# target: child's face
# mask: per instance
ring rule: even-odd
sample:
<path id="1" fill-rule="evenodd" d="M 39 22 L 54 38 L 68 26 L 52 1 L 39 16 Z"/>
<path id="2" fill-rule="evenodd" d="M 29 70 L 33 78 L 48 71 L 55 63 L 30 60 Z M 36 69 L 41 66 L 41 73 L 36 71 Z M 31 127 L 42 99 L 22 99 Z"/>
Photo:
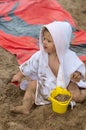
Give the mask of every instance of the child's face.
<path id="1" fill-rule="evenodd" d="M 49 54 L 54 52 L 55 53 L 56 52 L 54 43 L 50 33 L 49 32 L 45 30 L 43 34 L 43 45 L 45 52 L 49 53 Z"/>

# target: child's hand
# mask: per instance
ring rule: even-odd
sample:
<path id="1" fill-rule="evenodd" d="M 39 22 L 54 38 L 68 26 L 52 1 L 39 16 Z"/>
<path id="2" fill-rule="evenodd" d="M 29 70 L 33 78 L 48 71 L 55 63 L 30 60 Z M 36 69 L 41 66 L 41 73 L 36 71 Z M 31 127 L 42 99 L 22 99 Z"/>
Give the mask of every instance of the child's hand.
<path id="1" fill-rule="evenodd" d="M 12 82 L 20 82 L 20 76 L 19 78 L 17 74 L 15 75 L 14 75 L 11 81 Z"/>
<path id="2" fill-rule="evenodd" d="M 71 75 L 71 81 L 75 82 L 79 82 L 82 78 L 82 76 L 80 72 L 77 71 L 75 72 Z"/>
<path id="3" fill-rule="evenodd" d="M 23 76 L 23 75 L 20 71 L 15 75 L 14 75 L 11 81 L 12 82 L 19 82 L 20 83 Z"/>

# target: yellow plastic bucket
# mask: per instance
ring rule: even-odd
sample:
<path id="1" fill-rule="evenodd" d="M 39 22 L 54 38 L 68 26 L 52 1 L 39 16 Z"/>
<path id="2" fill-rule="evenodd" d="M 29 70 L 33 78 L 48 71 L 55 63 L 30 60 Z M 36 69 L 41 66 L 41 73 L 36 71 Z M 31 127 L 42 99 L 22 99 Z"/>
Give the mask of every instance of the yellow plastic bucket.
<path id="1" fill-rule="evenodd" d="M 69 91 L 66 89 L 64 89 L 60 87 L 56 87 L 53 91 L 52 89 L 49 99 L 51 101 L 52 105 L 52 109 L 54 112 L 62 114 L 66 112 L 67 110 L 68 105 L 71 99 L 71 95 Z M 55 97 L 59 95 L 59 94 L 64 95 L 65 95 L 69 96 L 68 100 L 64 101 L 60 101 L 55 99 Z"/>

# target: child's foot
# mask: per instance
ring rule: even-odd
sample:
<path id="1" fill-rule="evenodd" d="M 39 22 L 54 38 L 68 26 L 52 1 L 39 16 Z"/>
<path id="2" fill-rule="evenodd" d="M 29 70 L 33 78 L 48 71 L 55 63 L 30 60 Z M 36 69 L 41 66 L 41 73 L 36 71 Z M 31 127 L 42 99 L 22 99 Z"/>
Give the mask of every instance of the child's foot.
<path id="1" fill-rule="evenodd" d="M 14 113 L 27 114 L 25 115 L 29 114 L 29 110 L 27 109 L 23 106 L 17 106 L 10 109 L 10 111 Z"/>

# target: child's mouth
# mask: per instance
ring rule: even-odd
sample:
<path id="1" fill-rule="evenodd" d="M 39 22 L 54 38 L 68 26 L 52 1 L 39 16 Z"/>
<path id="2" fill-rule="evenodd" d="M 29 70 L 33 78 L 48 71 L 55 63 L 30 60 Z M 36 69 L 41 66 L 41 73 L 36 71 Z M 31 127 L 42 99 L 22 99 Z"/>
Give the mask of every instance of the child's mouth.
<path id="1" fill-rule="evenodd" d="M 44 45 L 44 49 L 47 49 L 46 45 L 45 47 Z"/>

